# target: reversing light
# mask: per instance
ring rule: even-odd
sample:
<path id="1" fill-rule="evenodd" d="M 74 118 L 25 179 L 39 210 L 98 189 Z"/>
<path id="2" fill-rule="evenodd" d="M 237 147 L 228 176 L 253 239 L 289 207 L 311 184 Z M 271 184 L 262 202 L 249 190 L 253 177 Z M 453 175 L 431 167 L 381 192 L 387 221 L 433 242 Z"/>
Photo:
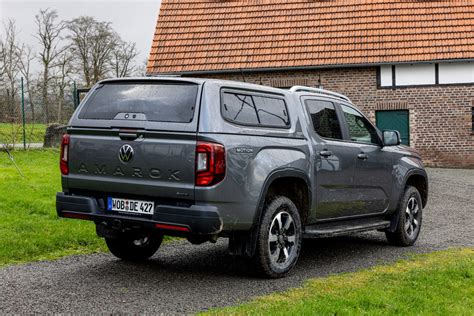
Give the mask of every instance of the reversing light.
<path id="1" fill-rule="evenodd" d="M 62 138 L 60 154 L 60 169 L 62 174 L 64 175 L 68 175 L 69 173 L 68 158 L 69 160 L 69 151 L 70 137 L 68 134 L 64 134 Z"/>
<path id="2" fill-rule="evenodd" d="M 208 142 L 198 142 L 196 148 L 196 171 L 195 180 L 196 186 L 212 186 L 222 181 L 225 177 L 226 166 L 225 147 L 220 144 Z"/>

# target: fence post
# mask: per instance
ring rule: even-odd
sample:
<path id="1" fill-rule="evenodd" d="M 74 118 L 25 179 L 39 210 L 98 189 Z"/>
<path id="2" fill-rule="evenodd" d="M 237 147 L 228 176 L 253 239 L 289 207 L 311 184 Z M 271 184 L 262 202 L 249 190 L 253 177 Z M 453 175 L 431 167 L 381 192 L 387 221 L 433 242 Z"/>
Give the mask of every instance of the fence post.
<path id="1" fill-rule="evenodd" d="M 24 150 L 26 150 L 26 138 L 25 117 L 25 113 L 24 94 L 24 80 L 22 76 L 21 78 L 21 93 L 22 111 L 22 116 L 23 134 L 23 140 Z"/>

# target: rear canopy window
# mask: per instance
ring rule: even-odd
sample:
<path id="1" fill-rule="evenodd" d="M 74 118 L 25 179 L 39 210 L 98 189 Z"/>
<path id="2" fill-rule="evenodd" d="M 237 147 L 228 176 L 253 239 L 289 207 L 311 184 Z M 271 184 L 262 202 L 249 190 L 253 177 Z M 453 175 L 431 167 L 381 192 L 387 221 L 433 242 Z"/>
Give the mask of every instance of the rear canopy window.
<path id="1" fill-rule="evenodd" d="M 198 85 L 192 84 L 145 83 L 106 83 L 100 86 L 92 93 L 80 114 L 78 118 L 85 119 L 114 120 L 115 119 L 129 119 L 144 120 L 160 122 L 171 122 L 188 123 L 193 120 L 198 90 Z"/>
<path id="2" fill-rule="evenodd" d="M 283 99 L 258 95 L 254 95 L 242 93 L 230 92 L 224 92 L 222 102 L 222 114 L 224 118 L 237 124 L 246 125 L 288 128 L 290 125 L 289 118 L 285 102 Z"/>

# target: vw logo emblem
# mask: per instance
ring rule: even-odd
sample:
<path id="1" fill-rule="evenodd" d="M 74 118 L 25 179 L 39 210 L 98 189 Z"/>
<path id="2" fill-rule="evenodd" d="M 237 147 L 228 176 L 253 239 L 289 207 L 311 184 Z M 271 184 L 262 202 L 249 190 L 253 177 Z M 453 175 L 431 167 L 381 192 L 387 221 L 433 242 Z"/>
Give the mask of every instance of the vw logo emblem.
<path id="1" fill-rule="evenodd" d="M 120 160 L 124 163 L 126 163 L 130 162 L 133 158 L 134 154 L 134 150 L 133 149 L 130 145 L 126 144 L 120 148 L 119 153 L 118 155 Z"/>

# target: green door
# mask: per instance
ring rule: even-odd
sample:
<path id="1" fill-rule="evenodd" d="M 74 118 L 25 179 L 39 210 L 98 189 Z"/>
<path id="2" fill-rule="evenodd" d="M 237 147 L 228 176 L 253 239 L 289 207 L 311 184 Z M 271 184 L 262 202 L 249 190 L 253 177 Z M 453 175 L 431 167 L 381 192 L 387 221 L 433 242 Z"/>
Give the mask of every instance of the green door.
<path id="1" fill-rule="evenodd" d="M 401 138 L 401 142 L 405 145 L 409 145 L 409 111 L 407 110 L 398 110 L 396 111 L 376 111 L 376 125 L 381 131 L 386 130 L 396 130 L 400 132 Z"/>

